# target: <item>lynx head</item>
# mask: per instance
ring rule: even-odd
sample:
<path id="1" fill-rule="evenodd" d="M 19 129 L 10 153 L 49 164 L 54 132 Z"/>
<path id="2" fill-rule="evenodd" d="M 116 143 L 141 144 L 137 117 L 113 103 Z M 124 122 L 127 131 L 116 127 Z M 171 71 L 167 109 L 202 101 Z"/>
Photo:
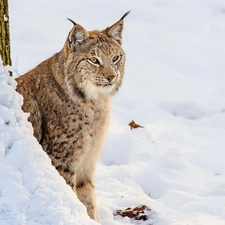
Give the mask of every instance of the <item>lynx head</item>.
<path id="1" fill-rule="evenodd" d="M 96 99 L 102 96 L 110 96 L 114 95 L 121 85 L 124 73 L 125 55 L 121 47 L 122 42 L 123 20 L 129 13 L 128 11 L 121 19 L 111 26 L 103 30 L 88 31 L 78 24 L 70 20 L 74 25 L 68 36 L 68 37 L 64 46 L 65 64 L 65 83 L 70 95 L 74 95 L 79 94 L 82 98 Z"/>

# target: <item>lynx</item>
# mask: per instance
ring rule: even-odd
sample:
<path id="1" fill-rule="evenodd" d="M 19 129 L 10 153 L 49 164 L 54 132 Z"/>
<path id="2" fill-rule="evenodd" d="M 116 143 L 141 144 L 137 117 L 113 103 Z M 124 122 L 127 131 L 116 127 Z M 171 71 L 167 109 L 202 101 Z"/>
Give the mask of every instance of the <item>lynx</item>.
<path id="1" fill-rule="evenodd" d="M 121 47 L 122 42 L 123 20 L 129 13 L 128 11 L 121 19 L 111 26 L 101 31 L 100 30 L 88 31 L 80 25 L 69 19 L 73 23 L 73 27 L 69 34 L 62 50 L 40 64 L 35 68 L 17 79 L 17 91 L 24 97 L 24 102 L 22 107 L 23 111 L 30 113 L 29 119 L 34 129 L 34 135 L 45 151 L 51 159 L 52 163 L 60 174 L 77 195 L 80 201 L 86 206 L 88 215 L 93 219 L 97 221 L 97 215 L 94 182 L 94 173 L 97 161 L 100 156 L 103 145 L 106 135 L 109 122 L 110 108 L 111 99 L 121 86 L 124 74 L 125 54 Z"/>

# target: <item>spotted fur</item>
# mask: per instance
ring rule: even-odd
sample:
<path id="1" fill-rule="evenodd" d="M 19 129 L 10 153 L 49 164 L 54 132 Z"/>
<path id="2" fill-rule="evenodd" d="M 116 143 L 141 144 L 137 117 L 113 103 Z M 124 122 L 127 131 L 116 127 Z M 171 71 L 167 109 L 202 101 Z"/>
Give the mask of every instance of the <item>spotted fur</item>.
<path id="1" fill-rule="evenodd" d="M 122 39 L 123 17 L 112 26 L 101 31 L 97 30 L 88 32 L 81 26 L 73 22 L 74 25 L 68 36 L 63 49 L 50 58 L 44 61 L 35 68 L 17 79 L 17 91 L 24 96 L 23 110 L 30 113 L 29 120 L 32 124 L 34 129 L 34 135 L 47 153 L 51 159 L 52 163 L 87 208 L 88 215 L 93 219 L 97 221 L 97 216 L 94 183 L 94 173 L 97 161 L 100 155 L 108 128 L 111 98 L 118 90 L 122 83 L 124 73 L 125 55 L 121 47 Z"/>

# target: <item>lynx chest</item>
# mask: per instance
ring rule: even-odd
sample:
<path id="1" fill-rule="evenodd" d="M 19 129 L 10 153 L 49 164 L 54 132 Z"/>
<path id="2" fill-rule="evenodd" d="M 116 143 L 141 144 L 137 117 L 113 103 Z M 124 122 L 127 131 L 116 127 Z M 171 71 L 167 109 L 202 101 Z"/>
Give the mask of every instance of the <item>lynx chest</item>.
<path id="1" fill-rule="evenodd" d="M 60 98 L 56 96 L 52 96 L 47 102 L 43 100 L 42 103 L 42 137 L 40 143 L 45 151 L 47 152 L 52 160 L 53 164 L 55 164 L 57 160 L 64 161 L 66 164 L 71 163 L 84 161 L 86 159 L 91 155 L 96 155 L 96 161 L 101 150 L 107 130 L 108 124 L 109 111 L 107 103 L 103 101 L 86 100 L 78 97 L 77 101 L 69 100 L 66 98 Z"/>

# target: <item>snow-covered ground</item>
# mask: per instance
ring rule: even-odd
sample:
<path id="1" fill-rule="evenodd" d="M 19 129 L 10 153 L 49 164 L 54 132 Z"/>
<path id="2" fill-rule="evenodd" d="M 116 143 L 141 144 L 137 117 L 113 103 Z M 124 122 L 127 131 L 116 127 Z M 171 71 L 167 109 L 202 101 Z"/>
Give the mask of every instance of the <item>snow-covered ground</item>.
<path id="1" fill-rule="evenodd" d="M 10 14 L 12 54 L 14 66 L 18 74 L 22 74 L 35 66 L 40 62 L 61 49 L 68 33 L 72 26 L 65 18 L 69 17 L 89 30 L 102 29 L 114 23 L 128 10 L 133 10 L 126 19 L 123 40 L 123 47 L 127 55 L 126 74 L 123 86 L 115 98 L 112 107 L 111 125 L 101 159 L 97 168 L 96 183 L 99 223 L 105 225 L 131 224 L 135 222 L 127 218 L 115 216 L 116 210 L 145 204 L 152 210 L 148 220 L 137 224 L 172 225 L 225 225 L 225 219 L 225 56 L 225 0 L 164 0 L 116 1 L 88 0 L 79 2 L 70 0 L 47 0 L 19 1 L 9 0 Z M 32 136 L 31 126 L 26 122 L 26 117 L 19 108 L 23 100 L 14 92 L 15 82 L 5 74 L 1 67 L 0 72 L 0 193 L 0 225 L 15 224 L 45 224 L 96 224 L 86 216 L 85 209 L 55 170 Z M 145 127 L 130 131 L 128 123 L 133 121 Z"/>
<path id="2" fill-rule="evenodd" d="M 63 178 L 58 175 L 58 173 L 51 164 L 50 159 L 32 135 L 33 131 L 31 124 L 27 120 L 28 114 L 23 113 L 21 109 L 22 101 L 22 97 L 15 91 L 16 83 L 14 79 L 8 75 L 6 71 L 2 66 L 2 61 L 0 61 L 0 225 L 29 225 L 66 224 L 70 225 L 79 224 L 96 224 L 95 222 L 85 218 L 88 217 L 84 206 L 79 201 L 69 186 L 65 182 Z"/>

